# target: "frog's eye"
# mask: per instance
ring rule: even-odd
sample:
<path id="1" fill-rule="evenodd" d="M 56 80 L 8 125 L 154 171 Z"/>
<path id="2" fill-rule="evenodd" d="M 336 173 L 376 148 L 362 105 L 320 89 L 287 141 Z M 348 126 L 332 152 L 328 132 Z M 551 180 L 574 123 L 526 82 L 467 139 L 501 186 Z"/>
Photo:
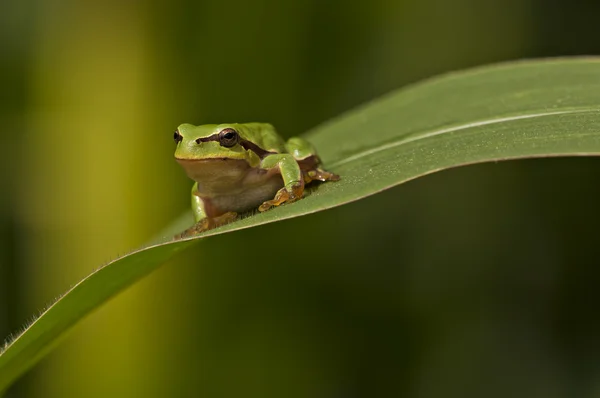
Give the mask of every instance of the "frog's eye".
<path id="1" fill-rule="evenodd" d="M 219 134 L 219 142 L 221 146 L 228 147 L 232 147 L 237 144 L 239 140 L 239 136 L 236 130 L 232 128 L 228 128 L 221 130 Z"/>
<path id="2" fill-rule="evenodd" d="M 175 130 L 174 135 L 174 139 L 175 143 L 178 143 L 182 141 L 183 140 L 183 136 L 180 134 L 178 130 Z"/>

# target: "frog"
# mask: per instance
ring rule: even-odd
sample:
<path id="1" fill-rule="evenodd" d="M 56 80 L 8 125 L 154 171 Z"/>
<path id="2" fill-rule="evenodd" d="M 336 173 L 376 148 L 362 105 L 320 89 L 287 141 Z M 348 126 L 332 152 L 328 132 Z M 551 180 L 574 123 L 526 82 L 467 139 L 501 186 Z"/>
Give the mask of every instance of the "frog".
<path id="1" fill-rule="evenodd" d="M 255 122 L 251 123 L 233 123 L 196 125 L 185 123 L 178 126 L 174 133 L 175 148 L 174 158 L 183 168 L 189 178 L 194 181 L 191 192 L 191 206 L 195 221 L 195 225 L 175 237 L 181 238 L 198 234 L 234 221 L 242 214 L 256 209 L 260 212 L 301 199 L 304 195 L 306 185 L 314 181 L 338 181 L 340 176 L 324 169 L 314 146 L 301 137 L 292 137 L 286 140 L 277 132 L 272 124 Z"/>

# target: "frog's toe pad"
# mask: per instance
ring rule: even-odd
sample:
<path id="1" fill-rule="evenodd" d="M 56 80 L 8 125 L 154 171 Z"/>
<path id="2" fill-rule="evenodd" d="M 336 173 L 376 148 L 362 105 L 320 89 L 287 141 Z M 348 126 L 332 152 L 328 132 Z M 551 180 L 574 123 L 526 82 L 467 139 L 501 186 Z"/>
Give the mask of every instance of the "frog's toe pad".
<path id="1" fill-rule="evenodd" d="M 175 239 L 181 239 L 193 236 L 210 229 L 215 227 L 211 227 L 211 219 L 206 218 L 201 220 L 191 227 L 180 233 L 175 236 Z"/>
<path id="2" fill-rule="evenodd" d="M 201 220 L 191 227 L 179 234 L 175 236 L 175 239 L 179 239 L 196 235 L 206 231 L 229 223 L 237 219 L 237 213 L 233 212 L 227 212 L 222 215 L 212 218 L 205 218 Z"/>
<path id="3" fill-rule="evenodd" d="M 291 191 L 284 187 L 278 191 L 274 199 L 267 201 L 260 205 L 258 209 L 260 212 L 264 212 L 274 206 L 278 206 L 284 203 L 290 203 L 302 198 L 304 189 L 303 188 L 303 184 L 299 184 L 292 187 Z"/>
<path id="4" fill-rule="evenodd" d="M 339 175 L 329 172 L 319 168 L 311 170 L 310 170 L 306 173 L 308 178 L 305 178 L 310 181 L 316 180 L 325 182 L 326 181 L 337 181 L 340 179 Z"/>

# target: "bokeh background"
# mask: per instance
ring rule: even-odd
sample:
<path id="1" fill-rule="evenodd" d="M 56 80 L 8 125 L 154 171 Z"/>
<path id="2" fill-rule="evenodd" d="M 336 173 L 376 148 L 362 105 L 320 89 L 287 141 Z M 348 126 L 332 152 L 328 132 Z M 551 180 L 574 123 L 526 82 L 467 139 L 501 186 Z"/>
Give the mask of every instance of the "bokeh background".
<path id="1" fill-rule="evenodd" d="M 600 249 L 598 245 L 600 161 L 596 159 L 550 159 L 481 165 L 456 169 L 423 178 L 341 208 L 204 241 L 115 298 L 80 323 L 62 344 L 8 391 L 8 397 L 423 397 L 600 397 Z M 173 159 L 172 131 L 181 122 L 270 121 L 286 136 L 295 135 L 390 90 L 439 73 L 497 61 L 535 57 L 600 53 L 599 2 L 570 0 L 455 0 L 151 1 L 4 0 L 0 5 L 0 172 L 0 338 L 19 329 L 34 314 L 99 265 L 142 244 L 187 209 L 190 183 Z"/>

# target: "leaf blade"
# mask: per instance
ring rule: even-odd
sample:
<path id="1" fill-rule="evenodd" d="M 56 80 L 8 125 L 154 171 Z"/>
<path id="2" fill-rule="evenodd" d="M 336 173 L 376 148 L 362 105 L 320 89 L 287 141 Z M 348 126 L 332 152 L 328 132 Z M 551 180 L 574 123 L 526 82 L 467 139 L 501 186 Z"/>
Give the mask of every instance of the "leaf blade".
<path id="1" fill-rule="evenodd" d="M 201 238 L 308 214 L 360 199 L 412 179 L 448 168 L 477 163 L 529 157 L 556 156 L 600 156 L 600 58 L 583 58 L 509 63 L 450 74 L 408 87 L 350 112 L 309 132 L 308 137 L 317 147 L 330 168 L 343 176 L 340 182 L 322 184 L 303 200 L 268 212 L 256 214 L 205 234 Z M 47 353 L 64 333 L 78 321 L 111 297 L 147 274 L 198 239 L 168 243 L 168 238 L 192 220 L 188 215 L 163 234 L 163 242 L 135 251 L 108 264 L 81 281 L 51 306 L 0 354 L 0 391 L 4 390 L 17 378 Z"/>

